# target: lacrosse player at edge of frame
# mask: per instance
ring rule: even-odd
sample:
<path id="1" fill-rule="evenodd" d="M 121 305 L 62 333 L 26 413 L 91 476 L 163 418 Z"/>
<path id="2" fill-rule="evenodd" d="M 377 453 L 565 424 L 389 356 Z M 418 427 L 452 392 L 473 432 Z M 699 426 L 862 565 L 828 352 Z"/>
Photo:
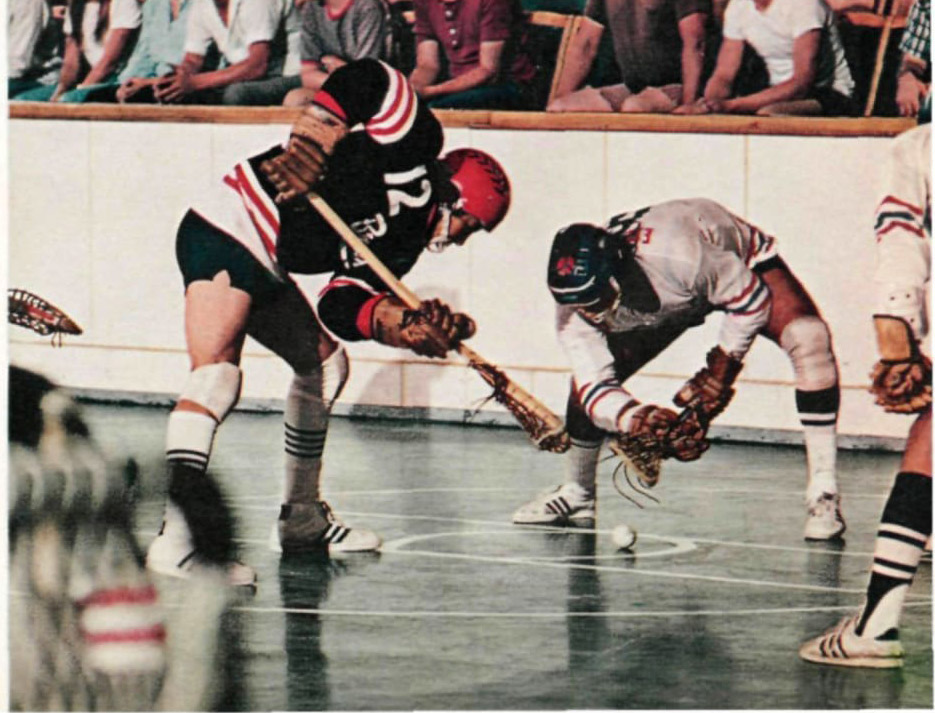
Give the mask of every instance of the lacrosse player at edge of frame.
<path id="1" fill-rule="evenodd" d="M 877 247 L 877 304 L 873 319 L 880 358 L 873 369 L 871 391 L 887 413 L 915 414 L 897 476 L 893 483 L 878 527 L 869 581 L 862 609 L 800 647 L 800 656 L 809 662 L 855 667 L 890 668 L 902 666 L 904 653 L 898 629 L 904 602 L 932 529 L 932 376 L 930 359 L 920 349 L 928 331 L 927 310 L 931 263 L 931 124 L 926 124 L 900 135 L 893 141 L 890 181 L 876 213 L 875 228 Z"/>
<path id="2" fill-rule="evenodd" d="M 709 446 L 705 438 L 710 422 L 728 406 L 745 356 L 757 334 L 762 334 L 786 351 L 794 368 L 797 408 L 804 431 L 808 465 L 805 539 L 826 540 L 839 537 L 845 529 L 836 480 L 836 425 L 840 399 L 838 373 L 829 331 L 809 294 L 778 255 L 775 239 L 707 198 L 670 201 L 613 217 L 604 227 L 581 223 L 567 226 L 555 235 L 548 266 L 548 285 L 557 305 L 556 325 L 559 340 L 571 364 L 573 378 L 566 411 L 566 425 L 572 444 L 566 462 L 565 483 L 517 509 L 512 520 L 519 524 L 551 524 L 594 518 L 598 452 L 609 434 L 656 439 L 671 446 L 670 455 L 680 460 L 695 460 Z M 673 399 L 677 406 L 686 407 L 681 418 L 670 409 L 637 401 L 624 387 L 623 382 L 660 353 L 688 328 L 699 325 L 714 309 L 724 312 L 717 345 L 707 353 L 707 364 L 683 385 Z"/>
<path id="3" fill-rule="evenodd" d="M 203 565 L 226 566 L 231 584 L 253 586 L 255 572 L 218 543 L 231 540 L 217 536 L 233 527 L 216 504 L 221 492 L 205 474 L 216 430 L 240 398 L 242 374 L 239 364 L 246 334 L 285 360 L 294 372 L 285 401 L 285 483 L 281 512 L 269 546 L 284 553 L 320 549 L 330 554 L 377 550 L 382 540 L 372 531 L 347 527 L 321 498 L 319 483 L 330 410 L 348 378 L 348 360 L 344 349 L 324 328 L 343 340 L 371 340 L 439 359 L 476 331 L 473 321 L 436 299 L 423 301 L 418 310 L 408 308 L 344 242 L 306 198 L 313 188 L 397 277 L 407 273 L 426 249 L 435 251 L 461 244 L 477 230 L 492 231 L 505 216 L 510 202 L 510 184 L 500 164 L 484 152 L 462 148 L 438 157 L 443 143 L 442 127 L 398 71 L 377 60 L 360 60 L 334 71 L 293 126 L 288 142 L 241 161 L 215 187 L 213 192 L 192 206 L 179 225 L 176 251 L 185 286 L 185 326 L 191 372 L 169 420 L 167 433 L 168 501 L 163 526 L 147 553 L 147 565 L 156 572 L 183 577 Z M 317 297 L 317 316 L 288 273 L 330 273 L 334 275 Z"/>

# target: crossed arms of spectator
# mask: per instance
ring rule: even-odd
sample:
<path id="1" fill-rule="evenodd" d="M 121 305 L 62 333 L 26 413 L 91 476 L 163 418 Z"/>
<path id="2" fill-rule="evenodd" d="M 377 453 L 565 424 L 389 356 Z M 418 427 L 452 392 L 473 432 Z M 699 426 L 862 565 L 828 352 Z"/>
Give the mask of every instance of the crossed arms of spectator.
<path id="1" fill-rule="evenodd" d="M 797 100 L 806 98 L 815 81 L 821 36 L 821 30 L 816 28 L 805 32 L 794 40 L 792 53 L 793 65 L 793 75 L 788 79 L 749 95 L 731 98 L 733 85 L 741 66 L 744 48 L 744 40 L 725 38 L 720 49 L 715 69 L 705 88 L 703 97 L 690 106 L 677 109 L 677 113 L 690 114 L 725 113 L 752 114 L 769 105 L 779 102 Z"/>
<path id="2" fill-rule="evenodd" d="M 170 75 L 154 80 L 154 95 L 160 103 L 177 103 L 196 91 L 223 87 L 236 83 L 260 79 L 266 75 L 270 54 L 270 43 L 266 41 L 251 43 L 248 48 L 248 56 L 243 60 L 221 69 L 205 72 L 200 72 L 204 62 L 204 55 L 187 52 L 181 64 Z"/>
<path id="3" fill-rule="evenodd" d="M 416 66 L 410 76 L 410 82 L 419 96 L 425 99 L 430 99 L 468 90 L 491 83 L 497 79 L 500 72 L 505 41 L 480 42 L 479 61 L 477 66 L 454 78 L 435 84 L 441 69 L 439 42 L 430 38 L 418 43 L 416 53 Z"/>

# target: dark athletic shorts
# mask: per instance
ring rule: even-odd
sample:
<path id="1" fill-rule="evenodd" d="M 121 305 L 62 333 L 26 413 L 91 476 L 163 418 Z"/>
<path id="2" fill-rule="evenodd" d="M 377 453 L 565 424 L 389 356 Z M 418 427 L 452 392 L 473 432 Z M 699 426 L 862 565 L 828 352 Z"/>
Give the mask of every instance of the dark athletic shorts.
<path id="1" fill-rule="evenodd" d="M 184 217 L 177 232 L 176 251 L 177 260 L 186 289 L 193 282 L 199 280 L 211 280 L 222 271 L 228 271 L 232 286 L 251 295 L 255 304 L 260 305 L 276 298 L 289 284 L 278 279 L 253 256 L 249 250 L 232 237 L 207 221 L 194 211 L 189 210 Z"/>

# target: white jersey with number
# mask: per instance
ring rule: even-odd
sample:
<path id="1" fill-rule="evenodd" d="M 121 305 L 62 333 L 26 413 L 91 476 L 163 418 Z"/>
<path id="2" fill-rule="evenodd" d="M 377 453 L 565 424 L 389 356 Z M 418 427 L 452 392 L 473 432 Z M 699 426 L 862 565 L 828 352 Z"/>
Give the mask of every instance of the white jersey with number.
<path id="1" fill-rule="evenodd" d="M 875 226 L 878 258 L 876 276 L 878 291 L 877 313 L 901 317 L 909 323 L 918 340 L 928 333 L 926 287 L 930 278 L 931 262 L 931 125 L 927 124 L 904 133 L 895 139 L 892 146 L 890 176 L 886 195 L 877 208 Z"/>
<path id="2" fill-rule="evenodd" d="M 687 327 L 700 324 L 712 310 L 724 311 L 718 343 L 726 353 L 742 359 L 755 337 L 769 319 L 771 300 L 769 290 L 753 268 L 777 255 L 775 239 L 707 198 L 669 201 L 610 219 L 605 229 L 632 244 L 634 257 L 660 301 L 659 310 L 645 313 L 621 305 L 598 327 L 583 319 L 572 306 L 557 306 L 557 328 L 559 340 L 571 363 L 575 386 L 581 403 L 592 422 L 603 430 L 616 431 L 626 426 L 623 418 L 636 403 L 615 376 L 614 359 L 607 342 L 607 334 L 680 325 Z"/>

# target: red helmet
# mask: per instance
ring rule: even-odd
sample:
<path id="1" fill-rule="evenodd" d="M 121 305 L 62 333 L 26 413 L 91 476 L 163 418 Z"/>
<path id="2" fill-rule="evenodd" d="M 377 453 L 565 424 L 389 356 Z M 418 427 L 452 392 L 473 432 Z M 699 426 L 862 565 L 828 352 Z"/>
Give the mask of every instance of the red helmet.
<path id="1" fill-rule="evenodd" d="M 509 180 L 501 165 L 487 153 L 474 149 L 457 149 L 444 155 L 440 160 L 451 172 L 451 181 L 459 191 L 461 199 L 460 207 L 466 212 L 478 219 L 485 230 L 492 231 L 504 217 L 510 205 L 511 195 Z"/>

